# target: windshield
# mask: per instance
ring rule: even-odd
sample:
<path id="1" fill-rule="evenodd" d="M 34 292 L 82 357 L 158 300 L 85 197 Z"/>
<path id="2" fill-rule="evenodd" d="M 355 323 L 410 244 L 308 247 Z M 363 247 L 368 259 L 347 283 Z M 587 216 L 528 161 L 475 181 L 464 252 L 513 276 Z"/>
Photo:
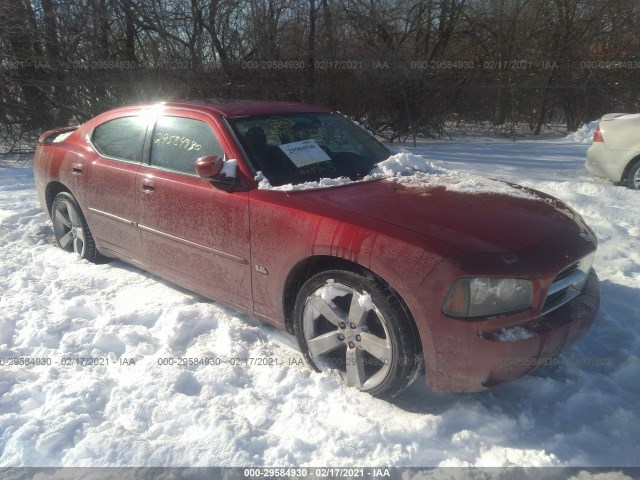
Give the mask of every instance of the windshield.
<path id="1" fill-rule="evenodd" d="M 375 164 L 388 158 L 390 154 L 387 148 L 358 126 L 339 114 L 319 113 L 294 113 L 254 117 L 234 118 L 228 119 L 246 152 L 256 172 L 260 170 L 273 186 L 317 180 L 324 178 L 349 177 L 354 179 L 363 177 Z"/>

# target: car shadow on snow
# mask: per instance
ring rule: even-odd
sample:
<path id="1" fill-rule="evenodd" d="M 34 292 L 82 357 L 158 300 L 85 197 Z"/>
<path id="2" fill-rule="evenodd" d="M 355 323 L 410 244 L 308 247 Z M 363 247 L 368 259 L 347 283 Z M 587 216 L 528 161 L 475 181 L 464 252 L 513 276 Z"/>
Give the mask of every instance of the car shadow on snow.
<path id="1" fill-rule="evenodd" d="M 601 307 L 594 324 L 587 334 L 559 356 L 554 365 L 542 366 L 525 377 L 483 392 L 463 394 L 441 394 L 429 391 L 422 377 L 390 403 L 408 413 L 438 416 L 437 434 L 447 446 L 449 439 L 467 442 L 488 441 L 515 449 L 540 450 L 553 455 L 556 461 L 570 465 L 617 466 L 637 466 L 638 453 L 637 432 L 640 427 L 640 384 L 637 380 L 640 376 L 640 335 L 638 325 L 638 289 L 605 280 L 601 284 Z"/>

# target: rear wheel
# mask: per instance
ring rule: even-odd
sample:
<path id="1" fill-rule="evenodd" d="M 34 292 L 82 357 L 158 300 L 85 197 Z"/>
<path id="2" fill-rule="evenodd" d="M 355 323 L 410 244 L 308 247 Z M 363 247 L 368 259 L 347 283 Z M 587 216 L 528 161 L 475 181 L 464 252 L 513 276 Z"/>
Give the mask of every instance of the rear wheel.
<path id="1" fill-rule="evenodd" d="M 632 189 L 640 190 L 640 160 L 635 163 L 629 171 L 627 177 L 627 186 Z"/>
<path id="2" fill-rule="evenodd" d="M 348 271 L 335 270 L 318 274 L 304 283 L 297 297 L 294 311 L 296 336 L 308 364 L 317 371 L 332 369 L 340 372 L 346 384 L 379 397 L 390 397 L 399 393 L 413 381 L 422 365 L 419 343 L 411 322 L 396 296 L 387 287 L 374 277 Z"/>
<path id="3" fill-rule="evenodd" d="M 99 262 L 104 258 L 96 249 L 95 243 L 84 216 L 75 198 L 70 193 L 64 192 L 60 192 L 54 199 L 52 204 L 51 215 L 56 241 L 59 247 L 66 251 L 76 253 L 82 258 L 94 262 Z"/>

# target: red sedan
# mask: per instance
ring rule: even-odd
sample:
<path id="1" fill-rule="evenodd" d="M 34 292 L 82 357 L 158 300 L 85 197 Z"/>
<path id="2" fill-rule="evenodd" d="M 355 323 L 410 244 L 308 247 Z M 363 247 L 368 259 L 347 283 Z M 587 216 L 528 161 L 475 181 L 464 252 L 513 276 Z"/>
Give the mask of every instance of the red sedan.
<path id="1" fill-rule="evenodd" d="M 463 193 L 428 183 L 418 188 L 367 174 L 391 153 L 363 129 L 326 108 L 293 103 L 201 100 L 123 107 L 104 113 L 78 127 L 52 131 L 41 135 L 34 160 L 38 198 L 51 216 L 58 245 L 91 261 L 118 258 L 294 334 L 309 365 L 316 370 L 335 369 L 341 372 L 347 384 L 377 396 L 393 396 L 410 384 L 423 368 L 429 388 L 444 392 L 478 391 L 519 377 L 563 351 L 589 329 L 599 306 L 599 282 L 591 266 L 598 240 L 577 213 L 556 199 L 530 190 L 527 196 L 511 196 L 493 192 Z M 281 189 L 276 187 L 327 179 L 342 179 L 329 188 Z"/>

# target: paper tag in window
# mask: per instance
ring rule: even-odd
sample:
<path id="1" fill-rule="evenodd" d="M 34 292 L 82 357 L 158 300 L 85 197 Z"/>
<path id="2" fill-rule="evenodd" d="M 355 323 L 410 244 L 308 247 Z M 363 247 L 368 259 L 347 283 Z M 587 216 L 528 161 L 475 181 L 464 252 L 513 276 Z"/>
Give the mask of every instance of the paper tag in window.
<path id="1" fill-rule="evenodd" d="M 296 166 L 300 168 L 317 163 L 332 160 L 313 139 L 280 145 L 279 147 Z"/>

